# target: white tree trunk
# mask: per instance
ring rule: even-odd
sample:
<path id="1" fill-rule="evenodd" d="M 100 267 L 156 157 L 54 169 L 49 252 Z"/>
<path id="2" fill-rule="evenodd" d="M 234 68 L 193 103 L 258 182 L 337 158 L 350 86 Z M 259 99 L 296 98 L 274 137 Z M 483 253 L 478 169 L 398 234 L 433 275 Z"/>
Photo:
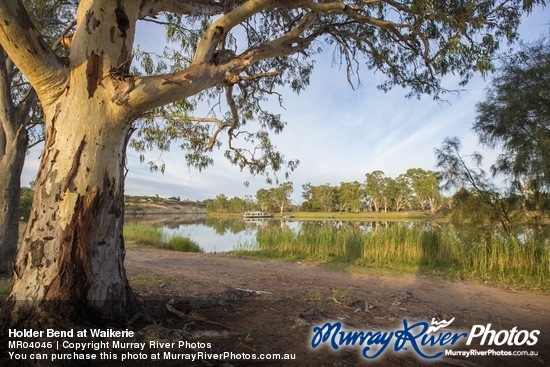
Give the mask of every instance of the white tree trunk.
<path id="1" fill-rule="evenodd" d="M 123 189 L 125 150 L 130 124 L 110 117 L 99 97 L 75 101 L 72 94 L 57 105 L 53 116 L 47 116 L 49 120 L 56 120 L 48 134 L 36 182 L 34 203 L 27 228 L 17 258 L 14 283 L 9 299 L 13 301 L 16 318 L 23 317 L 32 309 L 47 313 L 65 310 L 64 315 L 69 315 L 77 310 L 85 314 L 112 319 L 127 319 L 127 313 L 133 311 L 133 297 L 124 271 L 123 210 Z"/>

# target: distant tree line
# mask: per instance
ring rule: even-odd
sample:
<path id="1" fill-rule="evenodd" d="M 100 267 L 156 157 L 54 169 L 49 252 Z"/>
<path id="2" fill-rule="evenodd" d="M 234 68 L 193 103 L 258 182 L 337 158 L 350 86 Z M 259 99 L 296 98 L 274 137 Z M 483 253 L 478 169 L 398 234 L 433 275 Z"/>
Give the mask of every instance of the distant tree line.
<path id="1" fill-rule="evenodd" d="M 282 213 L 291 210 L 296 210 L 290 197 L 294 190 L 292 182 L 285 182 L 276 187 L 268 189 L 262 189 L 258 190 L 255 197 L 248 196 L 243 199 L 237 197 L 229 198 L 223 194 L 217 195 L 214 199 L 207 201 L 206 208 L 209 213 L 241 213 L 245 211 L 255 211 L 278 212 Z"/>
<path id="2" fill-rule="evenodd" d="M 360 212 L 364 211 L 383 212 L 409 210 L 429 210 L 434 214 L 443 205 L 444 197 L 439 189 L 439 179 L 436 172 L 419 168 L 413 168 L 395 178 L 385 176 L 384 171 L 378 170 L 365 174 L 365 181 L 361 183 L 357 181 L 351 182 L 342 182 L 338 187 L 327 184 L 316 186 L 309 183 L 303 185 L 303 191 L 302 196 L 305 200 L 301 207 L 302 211 L 347 212 Z"/>
<path id="3" fill-rule="evenodd" d="M 366 174 L 365 182 L 343 182 L 336 186 L 325 184 L 316 186 L 309 183 L 302 185 L 303 190 L 301 195 L 304 200 L 300 206 L 292 202 L 291 195 L 294 191 L 294 186 L 292 182 L 285 182 L 276 187 L 258 190 L 255 197 L 240 198 L 236 197 L 229 198 L 222 193 L 207 203 L 207 211 L 217 213 L 236 213 L 253 210 L 272 212 L 283 212 L 299 210 L 310 212 L 340 212 L 355 213 L 367 211 L 382 212 L 409 210 L 430 210 L 433 215 L 444 203 L 446 199 L 439 190 L 440 180 L 435 172 L 418 168 L 413 168 L 395 178 L 385 176 L 384 171 L 378 170 Z"/>
<path id="4" fill-rule="evenodd" d="M 219 194 L 213 200 L 208 200 L 206 204 L 206 208 L 207 212 L 212 213 L 241 213 L 247 210 L 251 207 L 254 206 L 254 202 L 249 199 L 251 198 L 242 199 L 244 198 L 234 197 L 230 198 L 223 194 Z"/>

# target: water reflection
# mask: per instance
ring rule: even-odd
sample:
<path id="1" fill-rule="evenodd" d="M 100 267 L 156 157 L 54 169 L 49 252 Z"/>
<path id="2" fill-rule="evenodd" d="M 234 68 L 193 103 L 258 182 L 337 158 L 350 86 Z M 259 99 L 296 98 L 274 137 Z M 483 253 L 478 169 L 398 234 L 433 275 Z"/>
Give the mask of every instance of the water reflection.
<path id="1" fill-rule="evenodd" d="M 127 216 L 126 222 L 144 224 L 159 227 L 168 234 L 173 234 L 188 237 L 197 242 L 207 252 L 222 252 L 231 251 L 245 244 L 250 246 L 256 242 L 256 235 L 260 229 L 275 229 L 290 230 L 296 233 L 302 230 L 306 231 L 317 229 L 335 229 L 343 231 L 353 231 L 358 230 L 364 233 L 377 233 L 393 226 L 399 226 L 411 228 L 416 227 L 425 231 L 432 231 L 443 227 L 450 226 L 464 242 L 472 242 L 476 238 L 480 236 L 480 232 L 471 226 L 460 226 L 434 221 L 358 221 L 318 220 L 302 221 L 291 219 L 268 218 L 250 219 L 244 219 L 239 217 L 227 218 L 209 217 L 203 214 L 188 214 L 184 215 L 173 215 Z M 550 231 L 550 226 L 541 224 L 540 228 L 524 227 L 517 228 L 516 237 L 521 241 L 544 238 L 543 242 L 547 243 Z"/>
<path id="2" fill-rule="evenodd" d="M 199 244 L 207 253 L 227 252 L 240 248 L 251 248 L 257 241 L 258 231 L 262 229 L 273 229 L 290 230 L 295 233 L 302 230 L 323 229 L 329 228 L 344 231 L 358 230 L 362 232 L 377 232 L 395 225 L 406 226 L 421 226 L 425 231 L 441 225 L 434 222 L 403 222 L 381 221 L 347 221 L 329 220 L 303 221 L 284 219 L 265 218 L 257 219 L 244 219 L 239 217 L 227 218 L 208 217 L 202 214 L 187 214 L 185 215 L 172 215 L 126 216 L 126 222 L 150 225 L 161 229 L 168 235 L 176 235 L 188 237 Z"/>
<path id="3" fill-rule="evenodd" d="M 523 224 L 512 232 L 504 232 L 497 227 L 488 226 L 480 228 L 473 224 L 468 225 L 444 224 L 432 221 L 413 222 L 369 221 L 304 221 L 277 219 L 245 221 L 241 218 L 212 218 L 192 216 L 156 218 L 128 218 L 126 220 L 159 227 L 167 237 L 175 235 L 189 238 L 208 253 L 224 252 L 236 250 L 260 252 L 265 256 L 287 259 L 307 259 L 328 262 L 345 262 L 360 266 L 389 267 L 423 273 L 442 273 L 469 279 L 481 279 L 499 284 L 529 289 L 549 290 L 550 273 L 550 225 L 530 226 Z"/>

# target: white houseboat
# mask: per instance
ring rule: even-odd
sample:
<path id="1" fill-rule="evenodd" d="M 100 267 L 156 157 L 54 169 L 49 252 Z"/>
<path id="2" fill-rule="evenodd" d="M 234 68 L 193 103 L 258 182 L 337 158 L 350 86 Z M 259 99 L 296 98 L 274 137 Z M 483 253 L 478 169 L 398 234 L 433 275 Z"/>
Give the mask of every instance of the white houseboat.
<path id="1" fill-rule="evenodd" d="M 273 216 L 273 215 L 266 212 L 260 211 L 249 211 L 251 212 L 246 212 L 243 214 L 243 218 L 269 218 Z"/>

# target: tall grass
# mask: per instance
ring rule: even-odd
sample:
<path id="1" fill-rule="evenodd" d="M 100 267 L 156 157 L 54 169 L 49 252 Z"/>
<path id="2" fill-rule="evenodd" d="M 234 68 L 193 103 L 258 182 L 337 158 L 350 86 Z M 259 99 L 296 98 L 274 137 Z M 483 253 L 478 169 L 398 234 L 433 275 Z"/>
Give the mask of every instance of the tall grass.
<path id="1" fill-rule="evenodd" d="M 159 228 L 150 226 L 131 223 L 128 223 L 124 225 L 123 231 L 125 240 L 139 245 L 176 251 L 187 252 L 196 252 L 200 253 L 204 252 L 200 246 L 190 238 L 176 235 L 167 235 Z"/>
<path id="2" fill-rule="evenodd" d="M 256 244 L 240 246 L 241 250 L 256 251 L 264 256 L 291 259 L 302 259 L 321 260 L 329 262 L 349 262 L 359 265 L 382 267 L 389 266 L 422 273 L 437 273 L 465 279 L 480 280 L 513 287 L 550 291 L 550 242 L 543 236 L 519 234 L 514 236 L 496 232 L 476 233 L 455 230 L 451 227 L 437 228 L 427 228 L 409 223 L 402 223 L 368 231 L 358 228 L 347 228 L 303 226 L 298 231 L 276 228 L 266 228 L 259 230 Z"/>

